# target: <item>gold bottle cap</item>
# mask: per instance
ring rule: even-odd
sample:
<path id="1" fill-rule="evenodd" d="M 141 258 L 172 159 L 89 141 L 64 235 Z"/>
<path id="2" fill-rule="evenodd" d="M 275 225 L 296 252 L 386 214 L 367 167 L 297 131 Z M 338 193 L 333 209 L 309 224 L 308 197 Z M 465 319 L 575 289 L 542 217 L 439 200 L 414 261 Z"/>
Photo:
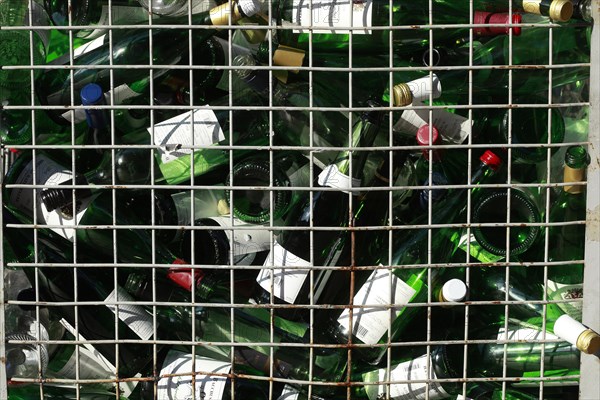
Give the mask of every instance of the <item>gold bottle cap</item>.
<path id="1" fill-rule="evenodd" d="M 578 336 L 576 345 L 579 350 L 587 354 L 595 354 L 600 352 L 600 335 L 592 330 L 591 329 L 587 329 Z"/>
<path id="2" fill-rule="evenodd" d="M 283 45 L 279 45 L 275 51 L 273 57 L 273 64 L 279 66 L 283 66 L 300 67 L 303 65 L 305 57 L 305 51 L 303 50 Z M 292 70 L 292 72 L 297 73 L 299 70 Z"/>
<path id="3" fill-rule="evenodd" d="M 216 26 L 223 25 L 229 25 L 229 16 L 231 13 L 231 23 L 234 23 L 240 20 L 242 16 L 239 10 L 237 2 L 234 1 L 230 2 L 229 1 L 221 5 L 215 7 L 210 10 L 210 17 L 212 24 Z"/>
<path id="4" fill-rule="evenodd" d="M 413 96 L 411 91 L 409 85 L 405 83 L 401 83 L 393 86 L 393 105 L 398 107 L 407 106 L 411 104 L 413 100 Z"/>
<path id="5" fill-rule="evenodd" d="M 572 168 L 566 165 L 565 164 L 563 175 L 563 182 L 584 182 L 586 169 L 584 168 Z M 585 186 L 581 185 L 567 185 L 563 187 L 563 191 L 573 194 L 577 194 L 581 193 L 585 190 Z"/>
<path id="6" fill-rule="evenodd" d="M 573 10 L 573 5 L 571 0 L 552 0 L 549 11 L 549 17 L 553 20 L 561 22 L 566 22 L 570 20 L 573 14 L 574 8 Z"/>

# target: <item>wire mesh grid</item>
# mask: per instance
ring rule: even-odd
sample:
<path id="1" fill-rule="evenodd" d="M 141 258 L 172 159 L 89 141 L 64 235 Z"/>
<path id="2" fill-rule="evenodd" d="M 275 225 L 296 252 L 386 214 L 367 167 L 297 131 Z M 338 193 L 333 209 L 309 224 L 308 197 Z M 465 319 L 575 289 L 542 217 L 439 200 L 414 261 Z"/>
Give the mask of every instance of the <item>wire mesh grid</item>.
<path id="1" fill-rule="evenodd" d="M 202 20 L 207 5 L 187 2 L 179 19 L 119 20 L 135 2 L 109 0 L 86 4 L 65 0 L 66 55 L 51 63 L 36 62 L 36 40 L 59 33 L 56 25 L 36 23 L 36 2 L 27 0 L 30 23 L 0 26 L 0 33 L 25 32 L 28 39 L 26 63 L 2 61 L 0 72 L 27 73 L 19 89 L 1 87 L 3 118 L 17 112 L 31 123 L 31 139 L 17 144 L 3 143 L 3 235 L 0 325 L 0 398 L 50 398 L 298 399 L 579 398 L 600 399 L 600 365 L 597 356 L 581 353 L 554 329 L 557 316 L 583 312 L 583 323 L 598 332 L 597 206 L 598 58 L 598 31 L 584 22 L 555 23 L 544 17 L 518 13 L 518 8 L 546 2 L 506 2 L 507 20 L 477 20 L 482 2 L 452 8 L 452 2 L 382 0 L 329 3 L 321 0 L 264 2 L 259 17 L 236 25 L 243 1 L 230 1 Z M 587 219 L 554 220 L 554 201 L 566 187 L 587 189 Z M 583 266 L 585 296 L 553 297 L 558 268 Z M 585 146 L 591 159 L 587 172 L 562 183 L 565 152 L 574 146 Z M 557 257 L 567 244 L 552 241 L 555 226 L 573 236 L 586 220 L 585 256 Z M 83 106 L 82 84 L 96 82 L 106 100 Z M 107 10 L 91 31 L 77 10 Z M 453 299 L 445 284 L 455 278 L 468 288 L 468 297 Z M 46 113 L 64 126 L 54 139 L 41 130 L 49 129 Z M 563 60 L 562 46 L 588 53 L 589 58 Z M 286 4 L 327 13 L 284 14 Z M 421 7 L 425 20 L 398 19 Z M 263 61 L 251 38 L 263 34 Z M 19 90 L 26 93 L 23 103 L 4 101 Z M 500 36 L 480 37 L 480 30 L 500 28 Z M 402 88 L 409 88 L 412 99 L 401 105 Z M 519 136 L 534 128 L 543 139 Z M 599 2 L 588 3 L 597 22 Z M 63 202 L 50 211 L 51 195 Z M 529 63 L 528 53 L 548 56 Z M 578 39 L 566 44 L 559 39 L 570 34 Z M 495 128 L 506 137 L 486 137 Z M 502 42 L 501 59 L 492 51 Z M 517 254 L 522 243 L 533 249 Z M 171 98 L 163 100 L 165 82 Z M 565 138 L 554 136 L 562 125 Z M 413 139 L 420 126 L 421 143 Z"/>

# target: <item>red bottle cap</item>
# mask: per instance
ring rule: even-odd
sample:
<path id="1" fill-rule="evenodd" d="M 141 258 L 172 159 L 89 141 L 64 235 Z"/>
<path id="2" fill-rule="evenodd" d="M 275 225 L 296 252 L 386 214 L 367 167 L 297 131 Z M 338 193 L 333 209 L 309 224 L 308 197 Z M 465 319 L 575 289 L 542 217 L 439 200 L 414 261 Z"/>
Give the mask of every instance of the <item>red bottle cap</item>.
<path id="1" fill-rule="evenodd" d="M 475 11 L 474 16 L 474 24 L 499 24 L 506 25 L 511 23 L 511 15 L 508 13 L 495 13 L 480 11 Z M 487 36 L 508 35 L 511 28 L 506 26 L 492 26 L 490 27 L 482 27 L 474 28 L 474 34 L 481 36 Z M 521 14 L 512 13 L 512 24 L 519 24 L 522 22 L 522 18 Z M 514 36 L 519 36 L 521 33 L 521 27 L 512 27 Z"/>
<path id="2" fill-rule="evenodd" d="M 429 142 L 430 126 L 429 124 L 425 124 L 417 130 L 416 139 L 417 143 L 422 146 L 428 146 L 431 144 Z M 438 145 L 441 141 L 441 137 L 437 128 L 433 125 L 431 125 L 431 133 L 432 145 Z M 440 158 L 440 150 L 435 150 L 431 152 L 434 156 L 434 161 L 438 161 Z M 423 150 L 422 153 L 425 158 L 429 160 L 429 150 Z"/>
<path id="3" fill-rule="evenodd" d="M 495 171 L 499 170 L 503 163 L 502 159 L 496 155 L 496 154 L 489 150 L 486 150 L 484 154 L 480 157 L 480 161 Z"/>
<path id="4" fill-rule="evenodd" d="M 167 276 L 169 279 L 178 285 L 191 292 L 193 286 L 197 286 L 201 282 L 205 275 L 202 270 L 198 269 L 194 269 L 181 267 L 174 267 L 169 269 Z"/>

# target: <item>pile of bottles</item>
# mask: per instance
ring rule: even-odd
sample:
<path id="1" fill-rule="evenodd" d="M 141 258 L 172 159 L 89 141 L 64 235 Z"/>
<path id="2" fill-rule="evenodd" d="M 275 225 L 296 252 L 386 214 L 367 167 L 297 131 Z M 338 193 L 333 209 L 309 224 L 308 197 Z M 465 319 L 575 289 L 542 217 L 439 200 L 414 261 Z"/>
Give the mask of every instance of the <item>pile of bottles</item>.
<path id="1" fill-rule="evenodd" d="M 590 0 L 271 0 L 0 0 L 0 137 L 5 158 L 2 223 L 6 330 L 6 371 L 9 399 L 405 399 L 566 399 L 576 397 L 581 358 L 600 354 L 600 335 L 582 323 L 585 232 L 590 38 L 592 25 Z"/>

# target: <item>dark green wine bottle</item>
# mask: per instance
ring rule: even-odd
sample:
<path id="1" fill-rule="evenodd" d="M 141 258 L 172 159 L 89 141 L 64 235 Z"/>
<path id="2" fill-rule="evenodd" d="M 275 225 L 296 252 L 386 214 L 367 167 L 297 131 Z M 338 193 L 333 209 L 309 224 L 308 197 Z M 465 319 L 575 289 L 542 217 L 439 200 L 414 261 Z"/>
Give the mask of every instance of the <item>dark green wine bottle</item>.
<path id="1" fill-rule="evenodd" d="M 339 153 L 337 160 L 323 169 L 315 183 L 322 187 L 331 187 L 339 190 L 319 191 L 305 194 L 303 199 L 295 204 L 285 219 L 288 226 L 307 228 L 303 230 L 283 230 L 279 233 L 265 264 L 257 279 L 264 292 L 255 301 L 268 305 L 271 301 L 281 304 L 310 304 L 311 300 L 318 304 L 329 304 L 328 300 L 338 289 L 331 270 L 316 270 L 315 287 L 312 286 L 308 268 L 312 265 L 325 266 L 348 265 L 349 249 L 348 231 L 334 230 L 318 230 L 311 233 L 308 228 L 314 226 L 335 228 L 347 226 L 349 221 L 349 196 L 356 193 L 348 190 L 360 187 L 368 152 L 349 150 Z M 382 111 L 374 109 L 361 115 L 354 125 L 351 148 L 369 147 L 377 136 L 383 115 Z M 308 310 L 295 309 L 275 309 L 276 314 L 284 315 L 290 319 L 308 319 Z M 379 107 L 376 102 L 369 101 L 369 107 Z M 285 269 L 285 266 L 306 267 L 302 268 Z"/>
<path id="2" fill-rule="evenodd" d="M 185 29 L 152 29 L 152 61 L 149 54 L 150 33 L 149 29 L 137 29 L 135 30 L 117 30 L 113 32 L 112 54 L 108 41 L 102 41 L 100 46 L 75 58 L 73 62 L 77 65 L 145 65 L 154 64 L 169 65 L 177 63 L 189 49 L 188 43 L 189 31 Z M 131 85 L 139 81 L 148 79 L 148 71 L 144 69 L 121 68 L 113 69 L 110 75 L 107 70 L 88 68 L 73 70 L 65 69 L 54 69 L 46 71 L 36 82 L 36 91 L 42 105 L 71 105 L 71 88 L 76 94 L 73 105 L 81 104 L 77 95 L 83 85 L 94 81 L 102 87 L 122 87 L 124 91 L 132 90 Z M 228 25 L 230 15 L 234 22 L 248 13 L 257 12 L 253 7 L 255 0 L 246 1 L 245 7 L 235 2 L 192 16 L 192 24 L 205 26 Z M 192 36 L 195 48 L 214 35 L 217 29 L 206 29 Z M 165 17 L 156 23 L 174 24 L 181 23 L 188 23 L 188 17 L 173 18 Z M 57 123 L 69 123 L 63 118 L 61 110 L 47 110 Z M 154 78 L 166 73 L 165 69 L 155 71 Z M 69 65 L 71 60 L 65 60 L 65 65 Z"/>
<path id="3" fill-rule="evenodd" d="M 388 332 L 390 314 L 387 305 L 392 304 L 405 304 L 426 300 L 428 292 L 428 277 L 429 267 L 414 268 L 375 269 L 357 290 L 352 303 L 354 306 L 371 305 L 378 305 L 371 308 L 354 308 L 351 315 L 349 310 L 344 310 L 335 323 L 330 328 L 330 334 L 339 344 L 349 342 L 372 345 L 384 345 L 388 339 L 388 334 L 394 341 L 410 326 L 415 307 L 400 307 L 393 309 L 391 326 L 392 331 Z M 427 263 L 428 235 L 427 229 L 405 229 L 394 235 L 392 243 L 393 249 L 392 260 L 387 260 L 382 254 L 380 262 L 384 265 L 400 266 Z M 448 223 L 466 207 L 466 199 L 469 189 L 456 190 L 433 207 L 431 223 Z M 476 185 L 488 179 L 501 165 L 501 160 L 488 150 L 481 158 L 481 164 L 472 174 L 472 184 Z M 431 250 L 437 253 L 432 256 L 432 262 L 436 262 L 438 256 L 442 260 L 447 256 L 446 252 L 450 251 L 447 238 L 440 231 L 431 238 Z M 357 356 L 363 360 L 373 364 L 379 363 L 387 348 L 381 346 L 376 347 L 361 347 L 355 349 Z M 422 225 L 428 223 L 428 214 L 418 214 L 408 225 Z M 439 275 L 439 269 L 432 269 L 434 277 Z M 352 327 L 350 330 L 350 318 L 352 314 Z"/>
<path id="4" fill-rule="evenodd" d="M 586 209 L 585 186 L 568 184 L 585 181 L 585 174 L 589 159 L 587 152 L 583 146 L 573 146 L 568 148 L 565 157 L 563 186 L 560 194 L 551 207 L 549 213 L 549 222 L 564 223 L 586 220 Z M 585 225 L 567 225 L 550 226 L 548 233 L 548 261 L 568 261 L 584 259 Z M 561 300 L 580 299 L 583 295 L 583 264 L 576 264 L 555 265 L 548 267 L 548 298 L 554 300 Z M 558 304 L 567 314 L 577 320 L 581 320 L 582 302 L 568 302 Z"/>

